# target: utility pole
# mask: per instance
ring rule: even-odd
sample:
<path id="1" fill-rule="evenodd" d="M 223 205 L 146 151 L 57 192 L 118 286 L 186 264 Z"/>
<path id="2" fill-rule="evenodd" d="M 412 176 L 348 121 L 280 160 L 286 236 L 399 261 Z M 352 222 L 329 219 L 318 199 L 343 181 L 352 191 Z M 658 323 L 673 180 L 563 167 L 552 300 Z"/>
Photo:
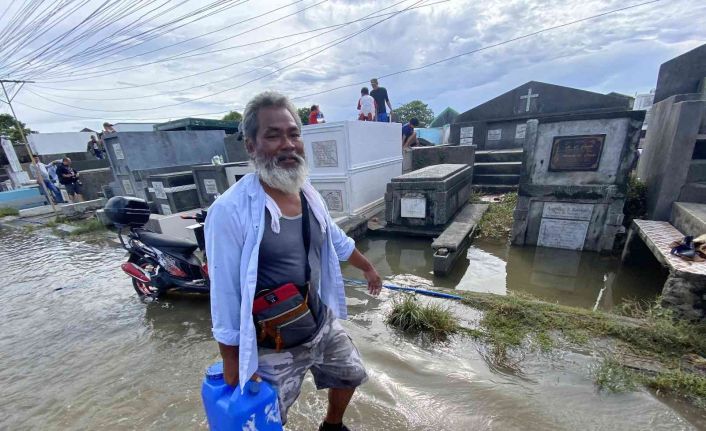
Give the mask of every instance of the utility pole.
<path id="1" fill-rule="evenodd" d="M 1 101 L 9 105 L 12 114 L 17 128 L 21 136 L 31 161 L 31 162 L 35 167 L 35 171 L 40 178 L 35 178 L 44 191 L 46 197 L 52 207 L 52 210 L 56 213 L 58 212 L 54 203 L 54 196 L 50 195 L 50 192 L 46 186 L 42 177 L 41 176 L 41 172 L 38 165 L 34 160 L 33 153 L 30 147 L 22 126 L 15 113 L 12 102 L 24 85 L 26 83 L 32 83 L 35 81 L 13 80 L 4 80 L 0 79 L 0 86 L 1 86 L 6 99 L 6 101 Z M 7 83 L 20 84 L 20 87 L 16 90 L 14 95 L 10 98 L 5 85 Z"/>

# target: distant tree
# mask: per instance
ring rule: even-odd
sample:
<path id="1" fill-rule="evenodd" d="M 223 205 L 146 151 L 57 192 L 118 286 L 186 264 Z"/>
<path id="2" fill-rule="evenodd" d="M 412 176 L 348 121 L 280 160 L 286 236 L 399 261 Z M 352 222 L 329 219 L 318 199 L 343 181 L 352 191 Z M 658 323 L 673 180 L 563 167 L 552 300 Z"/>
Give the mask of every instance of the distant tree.
<path id="1" fill-rule="evenodd" d="M 235 111 L 230 111 L 229 113 L 225 115 L 222 119 L 224 121 L 234 121 L 241 122 L 242 120 L 242 116 L 239 112 Z"/>
<path id="2" fill-rule="evenodd" d="M 16 143 L 23 143 L 22 138 L 19 130 L 17 129 L 14 117 L 8 114 L 0 114 L 0 136 L 4 136 L 10 139 L 11 142 Z M 27 128 L 24 123 L 20 122 L 20 124 L 26 136 L 27 136 L 31 133 L 35 133 L 31 129 Z"/>
<path id="3" fill-rule="evenodd" d="M 308 123 L 310 112 L 310 108 L 299 108 L 297 111 L 303 125 L 307 125 Z"/>
<path id="4" fill-rule="evenodd" d="M 419 127 L 425 127 L 431 123 L 434 119 L 434 114 L 428 105 L 419 100 L 414 100 L 395 109 L 394 110 L 398 117 L 399 121 L 403 124 L 407 123 L 411 119 L 416 117 L 419 121 Z"/>

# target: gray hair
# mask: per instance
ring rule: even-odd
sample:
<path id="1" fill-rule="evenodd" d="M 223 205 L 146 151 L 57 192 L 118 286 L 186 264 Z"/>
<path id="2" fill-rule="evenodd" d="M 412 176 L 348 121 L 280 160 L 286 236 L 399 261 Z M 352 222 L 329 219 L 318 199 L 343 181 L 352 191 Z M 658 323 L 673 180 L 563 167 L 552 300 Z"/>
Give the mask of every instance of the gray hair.
<path id="1" fill-rule="evenodd" d="M 258 129 L 258 116 L 260 109 L 268 107 L 282 107 L 288 109 L 300 130 L 302 126 L 301 120 L 295 107 L 288 98 L 280 93 L 273 91 L 266 91 L 257 95 L 249 101 L 245 109 L 241 125 L 244 136 L 244 138 L 250 138 L 254 144 Z"/>

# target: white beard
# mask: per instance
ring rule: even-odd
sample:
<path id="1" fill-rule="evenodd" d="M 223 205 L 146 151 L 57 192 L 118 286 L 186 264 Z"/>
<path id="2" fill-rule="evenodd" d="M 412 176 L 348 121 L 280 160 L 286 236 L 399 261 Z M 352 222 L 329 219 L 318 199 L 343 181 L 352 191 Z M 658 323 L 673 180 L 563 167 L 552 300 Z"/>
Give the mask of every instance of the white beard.
<path id="1" fill-rule="evenodd" d="M 251 164 L 254 168 L 261 181 L 271 187 L 289 194 L 298 194 L 308 175 L 308 167 L 305 158 L 295 153 L 293 155 L 299 162 L 297 167 L 288 169 L 278 165 L 276 156 L 270 158 L 264 157 L 258 154 L 251 160 Z"/>

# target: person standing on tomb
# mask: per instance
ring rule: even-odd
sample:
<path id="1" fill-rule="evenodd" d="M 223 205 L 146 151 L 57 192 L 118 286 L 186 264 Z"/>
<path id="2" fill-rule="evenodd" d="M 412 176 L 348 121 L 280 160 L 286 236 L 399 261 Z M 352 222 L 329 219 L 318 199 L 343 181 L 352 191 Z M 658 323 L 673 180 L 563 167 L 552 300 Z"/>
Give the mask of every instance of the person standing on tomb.
<path id="1" fill-rule="evenodd" d="M 417 138 L 417 134 L 414 128 L 418 127 L 419 123 L 418 119 L 412 118 L 409 122 L 402 127 L 402 149 L 408 149 L 412 147 L 419 146 L 420 144 Z"/>
<path id="2" fill-rule="evenodd" d="M 368 377 L 359 353 L 338 321 L 346 317 L 345 293 L 339 261 L 346 261 L 363 272 L 370 294 L 378 295 L 382 286 L 381 279 L 373 265 L 355 247 L 355 243 L 333 221 L 321 196 L 307 179 L 308 173 L 301 130 L 301 121 L 289 99 L 277 92 L 265 92 L 253 97 L 244 110 L 242 124 L 246 147 L 255 169 L 220 196 L 209 209 L 205 227 L 206 252 L 209 257 L 210 295 L 214 338 L 218 343 L 223 362 L 225 381 L 232 386 L 246 382 L 257 375 L 277 389 L 282 423 L 286 423 L 288 410 L 298 397 L 306 373 L 311 370 L 317 389 L 328 389 L 328 410 L 319 430 L 349 430 L 343 423 L 343 416 L 356 388 L 365 382 Z"/>
<path id="3" fill-rule="evenodd" d="M 31 172 L 36 181 L 43 181 L 43 182 L 47 190 L 51 191 L 55 203 L 63 203 L 63 199 L 60 191 L 51 179 L 47 165 L 41 162 L 38 155 L 33 155 L 33 159 L 34 163 L 29 166 Z"/>
<path id="4" fill-rule="evenodd" d="M 369 91 L 367 87 L 363 87 L 361 90 L 361 96 L 358 102 L 357 108 L 359 113 L 358 119 L 361 121 L 375 121 L 376 111 L 376 103 L 372 96 L 369 95 Z"/>
<path id="5" fill-rule="evenodd" d="M 113 124 L 112 124 L 108 122 L 104 122 L 103 125 L 104 133 L 114 133 L 116 132 L 114 128 Z"/>
<path id="6" fill-rule="evenodd" d="M 84 200 L 81 189 L 82 184 L 79 179 L 79 173 L 71 167 L 71 159 L 65 156 L 62 160 L 62 164 L 57 167 L 57 175 L 61 184 L 65 187 L 70 199 L 71 203 L 83 202 Z"/>
<path id="7" fill-rule="evenodd" d="M 87 145 L 87 151 L 93 153 L 96 158 L 102 160 L 104 157 L 103 150 L 102 150 L 100 142 L 97 140 L 95 135 L 91 135 L 91 137 Z"/>
<path id="8" fill-rule="evenodd" d="M 376 111 L 377 115 L 376 120 L 379 122 L 389 122 L 390 118 L 386 110 L 386 103 L 390 111 L 389 115 L 392 115 L 392 106 L 386 88 L 382 87 L 379 87 L 377 78 L 373 78 L 370 82 L 373 89 L 370 93 L 376 103 Z"/>
<path id="9" fill-rule="evenodd" d="M 318 105 L 312 105 L 310 109 L 310 110 L 308 125 L 325 123 L 324 117 Z"/>

